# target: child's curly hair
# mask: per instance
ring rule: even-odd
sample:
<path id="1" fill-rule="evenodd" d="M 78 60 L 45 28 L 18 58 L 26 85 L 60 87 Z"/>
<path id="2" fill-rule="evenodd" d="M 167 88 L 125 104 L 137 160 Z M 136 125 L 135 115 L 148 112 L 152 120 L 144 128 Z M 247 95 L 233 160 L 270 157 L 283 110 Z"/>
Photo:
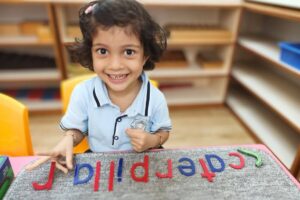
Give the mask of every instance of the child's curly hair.
<path id="1" fill-rule="evenodd" d="M 83 39 L 76 38 L 75 43 L 68 47 L 72 60 L 79 63 L 83 66 L 88 68 L 93 71 L 93 63 L 91 50 L 93 37 L 99 27 L 107 29 L 113 26 L 125 27 L 129 27 L 134 34 L 138 37 L 144 49 L 144 56 L 148 58 L 143 67 L 144 70 L 152 70 L 155 66 L 155 62 L 158 62 L 167 45 L 166 39 L 167 40 L 165 31 L 156 23 L 142 5 L 134 0 L 97 0 L 99 1 L 94 1 L 82 7 L 79 12 L 79 20 L 80 28 L 82 33 Z"/>

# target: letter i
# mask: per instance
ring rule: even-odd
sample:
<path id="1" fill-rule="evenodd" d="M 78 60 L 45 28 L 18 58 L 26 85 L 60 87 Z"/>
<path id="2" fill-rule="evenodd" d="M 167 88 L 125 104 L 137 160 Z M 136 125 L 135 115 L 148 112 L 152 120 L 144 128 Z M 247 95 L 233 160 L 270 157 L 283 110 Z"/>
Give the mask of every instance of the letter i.
<path id="1" fill-rule="evenodd" d="M 122 182 L 122 174 L 123 162 L 123 158 L 120 158 L 118 166 L 118 170 L 117 174 L 118 178 L 118 182 Z"/>
<path id="2" fill-rule="evenodd" d="M 99 161 L 97 161 L 96 165 L 96 169 L 94 183 L 94 191 L 98 191 L 99 189 L 100 176 L 101 170 L 101 162 Z"/>
<path id="3" fill-rule="evenodd" d="M 115 165 L 114 161 L 111 161 L 110 166 L 110 171 L 109 180 L 108 180 L 109 182 L 108 187 L 108 191 L 113 191 L 114 177 L 114 173 Z"/>

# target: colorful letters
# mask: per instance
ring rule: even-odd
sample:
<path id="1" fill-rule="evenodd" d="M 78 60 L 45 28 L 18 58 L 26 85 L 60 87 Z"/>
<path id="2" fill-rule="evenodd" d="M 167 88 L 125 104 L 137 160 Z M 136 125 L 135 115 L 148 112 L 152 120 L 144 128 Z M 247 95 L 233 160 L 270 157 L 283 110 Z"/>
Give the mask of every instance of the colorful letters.
<path id="1" fill-rule="evenodd" d="M 73 182 L 74 185 L 87 184 L 92 178 L 95 173 L 94 184 L 94 192 L 99 191 L 100 186 L 101 168 L 101 161 L 96 161 L 95 171 L 93 166 L 87 163 L 80 163 L 76 164 Z M 219 156 L 215 154 L 204 154 L 205 159 L 199 157 L 200 174 L 202 178 L 206 178 L 209 182 L 213 182 L 213 178 L 216 177 L 216 172 L 220 173 L 225 170 L 225 163 L 223 159 Z M 133 163 L 130 169 L 130 174 L 132 179 L 136 182 L 140 182 L 149 183 L 149 165 L 151 168 L 149 157 L 149 155 L 145 155 L 143 161 Z M 195 163 L 191 158 L 183 157 L 178 160 L 177 168 L 181 174 L 187 177 L 195 175 L 196 171 L 196 167 Z M 52 186 L 54 179 L 55 166 L 55 162 L 52 162 L 50 168 L 48 180 L 45 184 L 38 184 L 37 182 L 33 182 L 32 185 L 35 190 L 50 190 Z M 174 161 L 170 159 L 166 159 L 166 170 L 162 169 L 162 171 L 156 171 L 155 176 L 160 179 L 164 178 L 173 179 L 173 167 Z M 235 152 L 230 152 L 227 156 L 239 158 L 239 162 L 229 163 L 228 165 L 233 169 L 240 169 L 244 168 L 245 164 L 245 160 L 242 154 Z M 108 186 L 107 190 L 110 192 L 114 190 L 115 170 L 115 160 L 110 161 L 109 171 Z M 127 162 L 121 157 L 118 161 L 116 180 L 121 184 L 122 181 L 123 171 L 124 162 Z M 80 172 L 84 167 L 88 172 L 86 177 L 79 177 Z M 137 171 L 141 172 L 143 173 L 137 173 Z M 139 168 L 141 170 L 136 170 Z"/>

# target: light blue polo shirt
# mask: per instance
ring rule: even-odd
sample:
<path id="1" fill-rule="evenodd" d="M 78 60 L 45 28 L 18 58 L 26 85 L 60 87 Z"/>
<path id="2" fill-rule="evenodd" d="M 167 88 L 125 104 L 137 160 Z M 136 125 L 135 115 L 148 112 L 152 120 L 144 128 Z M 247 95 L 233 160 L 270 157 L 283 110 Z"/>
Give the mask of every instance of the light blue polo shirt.
<path id="1" fill-rule="evenodd" d="M 130 140 L 125 131 L 128 128 L 142 128 L 152 134 L 159 130 L 171 131 L 171 123 L 167 103 L 163 93 L 151 84 L 146 74 L 143 71 L 141 78 L 143 82 L 139 92 L 133 103 L 129 106 L 125 112 L 121 113 L 119 107 L 113 104 L 109 98 L 106 86 L 102 80 L 97 76 L 82 82 L 75 87 L 72 93 L 67 110 L 61 121 L 60 125 L 63 130 L 73 129 L 77 129 L 88 136 L 89 145 L 91 150 L 94 152 L 99 152 L 123 150 L 133 150 Z"/>

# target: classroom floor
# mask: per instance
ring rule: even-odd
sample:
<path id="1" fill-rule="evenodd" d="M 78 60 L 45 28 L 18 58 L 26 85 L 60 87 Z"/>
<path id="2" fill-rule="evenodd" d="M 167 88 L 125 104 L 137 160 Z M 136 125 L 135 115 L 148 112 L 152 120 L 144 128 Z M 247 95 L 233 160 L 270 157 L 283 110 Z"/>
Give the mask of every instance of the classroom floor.
<path id="1" fill-rule="evenodd" d="M 247 131 L 226 107 L 201 107 L 203 108 L 177 109 L 171 109 L 170 113 L 173 125 L 173 129 L 169 139 L 164 146 L 166 148 L 178 148 L 187 147 L 208 146 L 223 145 L 246 144 L 251 144 L 255 143 Z M 35 153 L 49 150 L 59 141 L 62 136 L 62 132 L 59 127 L 59 123 L 61 115 L 57 114 L 50 115 L 30 115 L 30 127 L 33 145 Z"/>

